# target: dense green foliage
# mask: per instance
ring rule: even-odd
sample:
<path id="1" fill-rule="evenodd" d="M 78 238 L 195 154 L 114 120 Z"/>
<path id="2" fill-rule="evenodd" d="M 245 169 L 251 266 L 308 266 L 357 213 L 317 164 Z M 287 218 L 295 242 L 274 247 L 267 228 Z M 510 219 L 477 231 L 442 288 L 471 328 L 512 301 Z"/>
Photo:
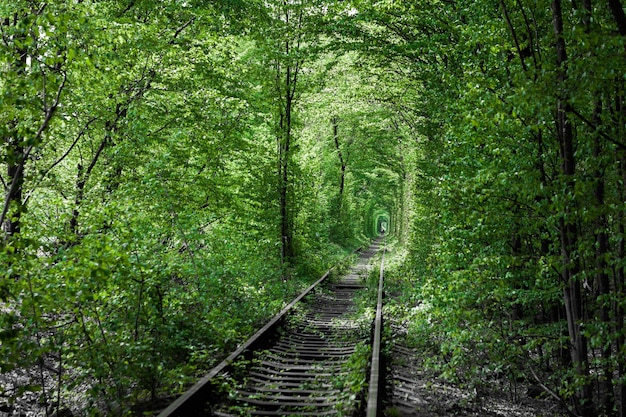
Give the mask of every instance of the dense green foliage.
<path id="1" fill-rule="evenodd" d="M 388 128 L 382 106 L 369 105 L 377 117 L 361 127 L 360 122 L 369 111 L 366 91 L 355 94 L 342 87 L 355 62 L 324 52 L 325 37 L 318 29 L 322 4 L 231 2 L 64 1 L 38 2 L 20 0 L 0 3 L 2 76 L 0 174 L 4 188 L 0 269 L 2 402 L 21 407 L 28 391 L 34 392 L 43 415 L 68 407 L 93 415 L 124 415 L 141 404 L 181 390 L 274 314 L 296 291 L 355 246 L 374 234 L 365 210 L 380 209 L 382 201 L 371 202 L 378 183 L 389 181 L 388 167 L 377 162 L 374 132 Z M 348 114 L 342 110 L 352 102 L 366 107 Z M 343 170 L 337 156 L 340 148 L 346 160 Z M 326 86 L 329 71 L 339 75 Z M 339 176 L 346 176 L 340 191 Z"/>
<path id="2" fill-rule="evenodd" d="M 416 147 L 411 167 L 410 232 L 403 269 L 417 290 L 404 298 L 416 307 L 412 310 L 414 336 L 438 355 L 444 374 L 476 385 L 498 375 L 535 382 L 549 395 L 559 399 L 572 415 L 624 415 L 624 337 L 624 270 L 626 263 L 624 247 L 624 119 L 626 17 L 621 2 L 531 2 L 502 0 L 470 2 L 363 2 L 358 21 L 345 23 L 392 74 L 401 74 L 393 82 L 393 89 L 406 84 L 402 97 L 389 95 L 405 118 Z"/>
<path id="3" fill-rule="evenodd" d="M 0 369 L 5 403 L 34 390 L 48 413 L 63 407 L 83 408 L 88 415 L 128 413 L 134 405 L 181 389 L 274 313 L 291 294 L 352 247 L 378 233 L 382 224 L 406 251 L 399 273 L 414 337 L 443 360 L 442 373 L 477 385 L 497 375 L 535 382 L 577 416 L 626 415 L 625 367 L 626 173 L 626 17 L 620 0 L 606 3 L 514 0 L 444 1 L 440 0 L 266 1 L 6 1 L 0 1 L 0 136 L 0 177 L 4 190 L 0 260 Z M 81 392 L 81 399 L 68 403 L 70 391 Z"/>

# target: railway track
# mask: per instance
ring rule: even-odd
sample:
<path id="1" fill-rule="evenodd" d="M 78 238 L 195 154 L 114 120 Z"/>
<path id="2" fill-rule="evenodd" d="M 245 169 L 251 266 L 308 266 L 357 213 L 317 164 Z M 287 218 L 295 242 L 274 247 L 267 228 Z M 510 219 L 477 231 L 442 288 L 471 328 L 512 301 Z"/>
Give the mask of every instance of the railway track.
<path id="1" fill-rule="evenodd" d="M 355 415 L 366 412 L 368 416 L 376 416 L 378 403 L 380 339 L 382 320 L 382 262 L 380 277 L 377 315 L 366 320 L 355 315 L 355 295 L 365 287 L 365 278 L 372 258 L 385 244 L 379 239 L 360 253 L 357 261 L 346 274 L 333 282 L 327 282 L 328 273 L 304 292 L 260 331 L 193 387 L 161 413 L 158 417 L 207 416 L 227 417 L 244 416 L 306 416 Z M 364 389 L 369 378 L 369 391 Z"/>
<path id="2" fill-rule="evenodd" d="M 524 406 L 496 396 L 492 398 L 474 398 L 474 394 L 438 379 L 424 368 L 421 357 L 406 342 L 406 329 L 390 321 L 385 326 L 391 335 L 385 346 L 388 357 L 382 361 L 382 326 L 384 251 L 381 258 L 375 315 L 357 316 L 355 299 L 366 286 L 365 277 L 371 268 L 379 268 L 371 260 L 384 246 L 383 239 L 378 239 L 363 252 L 345 275 L 330 282 L 328 273 L 304 291 L 266 325 L 190 389 L 160 413 L 157 417 L 187 417 L 296 416 L 327 416 L 376 417 L 383 416 L 426 417 L 448 415 L 475 417 L 514 415 L 532 417 L 546 407 L 544 403 Z"/>

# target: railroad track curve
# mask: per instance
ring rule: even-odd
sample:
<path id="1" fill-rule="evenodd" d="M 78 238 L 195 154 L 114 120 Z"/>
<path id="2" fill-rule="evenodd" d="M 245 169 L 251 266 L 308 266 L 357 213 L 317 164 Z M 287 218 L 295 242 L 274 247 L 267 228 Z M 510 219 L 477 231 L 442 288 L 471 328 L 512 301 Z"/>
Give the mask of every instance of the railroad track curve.
<path id="1" fill-rule="evenodd" d="M 355 315 L 357 293 L 365 288 L 365 278 L 372 259 L 384 246 L 384 238 L 378 238 L 366 249 L 360 252 L 358 259 L 346 274 L 330 283 L 326 274 L 301 294 L 263 328 L 200 381 L 160 413 L 158 417 L 194 417 L 215 416 L 219 417 L 260 416 L 349 416 L 367 413 L 368 417 L 376 416 L 379 402 L 378 391 L 380 385 L 380 338 L 382 322 L 382 294 L 383 264 L 381 260 L 376 316 L 367 318 L 371 326 L 364 331 L 363 318 Z M 362 378 L 369 378 L 369 390 L 354 392 L 349 388 L 355 361 L 363 362 L 363 355 L 368 355 L 366 369 L 362 369 Z"/>

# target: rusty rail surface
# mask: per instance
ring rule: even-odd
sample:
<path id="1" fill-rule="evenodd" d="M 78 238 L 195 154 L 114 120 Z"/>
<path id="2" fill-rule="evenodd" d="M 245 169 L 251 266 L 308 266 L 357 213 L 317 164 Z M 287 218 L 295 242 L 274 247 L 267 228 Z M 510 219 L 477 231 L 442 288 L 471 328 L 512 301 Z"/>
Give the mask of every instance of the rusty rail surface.
<path id="1" fill-rule="evenodd" d="M 376 314 L 374 324 L 374 333 L 372 345 L 372 354 L 370 374 L 368 400 L 366 412 L 366 417 L 377 417 L 379 405 L 381 404 L 382 396 L 378 394 L 382 386 L 383 378 L 381 372 L 381 343 L 383 324 L 383 305 L 384 283 L 384 257 L 386 249 L 386 239 L 383 244 L 378 285 Z"/>

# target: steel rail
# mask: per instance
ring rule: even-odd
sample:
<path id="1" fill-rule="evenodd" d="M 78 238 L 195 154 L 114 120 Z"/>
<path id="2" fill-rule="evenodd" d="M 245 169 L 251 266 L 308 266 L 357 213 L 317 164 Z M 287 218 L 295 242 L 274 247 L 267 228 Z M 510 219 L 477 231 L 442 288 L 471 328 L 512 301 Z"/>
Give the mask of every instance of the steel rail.
<path id="1" fill-rule="evenodd" d="M 372 347 L 372 356 L 370 374 L 368 398 L 366 413 L 366 417 L 377 417 L 378 413 L 378 407 L 382 398 L 379 395 L 379 390 L 381 386 L 382 379 L 381 372 L 381 339 L 383 323 L 383 314 L 382 316 L 383 302 L 384 274 L 384 257 L 386 249 L 386 238 L 383 243 L 379 276 L 376 314 L 374 324 L 374 333 Z"/>
<path id="2" fill-rule="evenodd" d="M 261 341 L 265 334 L 274 329 L 294 306 L 312 291 L 316 287 L 327 279 L 335 267 L 332 267 L 320 278 L 308 287 L 252 336 L 216 366 L 210 370 L 208 374 L 202 378 L 173 402 L 169 406 L 159 413 L 157 417 L 185 417 L 199 415 L 197 409 L 200 404 L 204 403 L 211 390 L 211 381 L 229 366 L 243 353 Z M 363 248 L 359 247 L 352 253 L 357 253 Z"/>

